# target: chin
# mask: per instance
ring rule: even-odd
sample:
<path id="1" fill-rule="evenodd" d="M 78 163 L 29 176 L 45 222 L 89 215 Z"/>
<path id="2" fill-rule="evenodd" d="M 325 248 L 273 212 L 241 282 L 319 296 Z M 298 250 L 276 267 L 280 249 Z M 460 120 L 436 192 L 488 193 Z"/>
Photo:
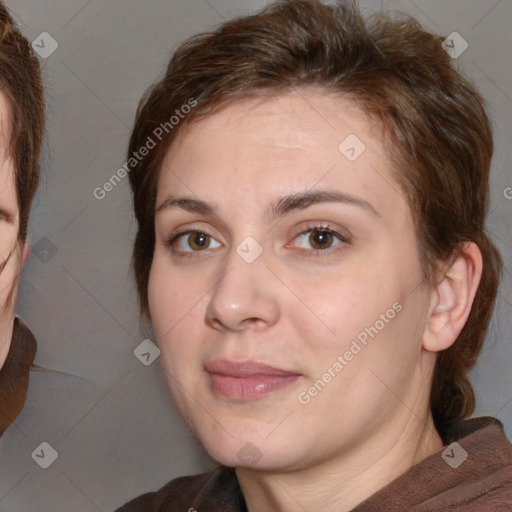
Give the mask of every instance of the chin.
<path id="1" fill-rule="evenodd" d="M 290 466 L 297 464 L 297 442 L 293 446 L 290 442 L 290 438 L 286 438 L 290 445 L 283 441 L 281 437 L 277 436 L 273 439 L 268 438 L 268 429 L 261 433 L 250 435 L 242 427 L 239 432 L 230 432 L 233 437 L 224 431 L 214 436 L 200 436 L 196 437 L 207 454 L 218 463 L 224 466 L 266 471 L 284 470 Z"/>

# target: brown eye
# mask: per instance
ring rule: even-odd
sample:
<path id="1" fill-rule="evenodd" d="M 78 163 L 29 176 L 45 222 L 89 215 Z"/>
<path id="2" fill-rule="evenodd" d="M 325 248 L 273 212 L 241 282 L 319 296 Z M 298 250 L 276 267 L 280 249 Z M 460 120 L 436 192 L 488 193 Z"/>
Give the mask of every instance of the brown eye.
<path id="1" fill-rule="evenodd" d="M 200 250 L 205 248 L 210 237 L 206 234 L 201 232 L 195 232 L 188 235 L 186 239 L 190 247 L 195 250 L 196 249 Z"/>
<path id="2" fill-rule="evenodd" d="M 210 248 L 210 244 L 214 240 L 212 236 L 203 231 L 195 230 L 189 230 L 189 231 L 178 233 L 172 236 L 166 243 L 166 245 L 172 247 L 178 253 L 189 253 L 200 252 Z"/>
<path id="3" fill-rule="evenodd" d="M 344 243 L 348 243 L 348 239 L 334 230 L 324 226 L 309 226 L 306 230 L 301 232 L 297 237 L 301 240 L 301 244 L 298 246 L 302 249 L 313 249 L 310 251 L 319 255 L 323 253 L 328 254 L 332 251 L 329 250 L 336 247 Z M 340 240 L 338 244 L 332 245 L 336 239 Z"/>
<path id="4" fill-rule="evenodd" d="M 300 240 L 298 247 L 306 252 L 314 256 L 326 256 L 343 248 L 343 245 L 350 243 L 349 237 L 344 236 L 328 226 L 316 225 L 309 226 L 295 237 Z M 337 239 L 339 243 L 335 243 Z"/>
<path id="5" fill-rule="evenodd" d="M 309 236 L 309 240 L 312 245 L 314 249 L 324 249 L 329 247 L 332 242 L 333 238 L 334 238 L 332 233 L 328 231 L 316 230 L 311 230 L 311 235 Z"/>

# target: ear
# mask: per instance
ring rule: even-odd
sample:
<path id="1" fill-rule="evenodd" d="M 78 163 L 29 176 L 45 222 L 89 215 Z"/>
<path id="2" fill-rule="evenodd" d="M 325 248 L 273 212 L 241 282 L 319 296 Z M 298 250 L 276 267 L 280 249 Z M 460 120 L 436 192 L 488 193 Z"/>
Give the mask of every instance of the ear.
<path id="1" fill-rule="evenodd" d="M 461 254 L 454 258 L 444 271 L 444 275 L 432 291 L 428 316 L 423 339 L 423 349 L 432 352 L 438 352 L 451 346 L 460 334 L 468 318 L 481 277 L 483 262 L 481 251 L 474 242 L 465 242 L 462 247 Z"/>

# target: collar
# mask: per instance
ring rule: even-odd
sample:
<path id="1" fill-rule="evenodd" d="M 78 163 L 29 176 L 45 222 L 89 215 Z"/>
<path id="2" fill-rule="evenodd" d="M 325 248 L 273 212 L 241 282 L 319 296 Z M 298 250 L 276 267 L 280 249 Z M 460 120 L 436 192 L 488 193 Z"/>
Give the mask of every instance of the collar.
<path id="1" fill-rule="evenodd" d="M 16 316 L 14 322 L 10 348 L 3 366 L 0 370 L 0 437 L 8 427 L 20 413 L 25 403 L 28 389 L 29 374 L 31 365 L 34 360 L 37 349 L 37 343 L 33 334 L 25 323 L 20 317 Z"/>
<path id="2" fill-rule="evenodd" d="M 448 426 L 443 437 L 444 447 L 415 465 L 400 476 L 355 507 L 351 512 L 400 512 L 413 510 L 418 512 L 437 511 L 461 511 L 506 510 L 498 507 L 506 503 L 512 506 L 512 446 L 505 435 L 502 424 L 498 419 L 491 417 L 478 417 L 468 419 L 452 421 Z M 225 512 L 247 512 L 247 508 L 233 468 L 221 466 L 209 474 L 207 479 L 193 501 L 192 507 L 197 510 L 221 510 Z"/>

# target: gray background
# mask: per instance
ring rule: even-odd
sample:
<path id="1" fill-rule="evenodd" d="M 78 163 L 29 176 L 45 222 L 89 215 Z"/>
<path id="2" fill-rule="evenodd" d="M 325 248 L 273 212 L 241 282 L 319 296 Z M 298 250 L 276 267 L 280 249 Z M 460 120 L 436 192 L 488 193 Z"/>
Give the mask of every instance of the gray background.
<path id="1" fill-rule="evenodd" d="M 264 1 L 202 0 L 6 0 L 30 41 L 47 31 L 60 45 L 48 59 L 41 59 L 47 90 L 48 133 L 45 149 L 42 181 L 30 226 L 30 239 L 35 247 L 23 275 L 18 311 L 35 333 L 39 346 L 35 364 L 63 373 L 32 372 L 28 399 L 23 412 L 0 440 L 0 509 L 4 512 L 81 512 L 110 511 L 134 496 L 158 488 L 177 476 L 202 472 L 213 465 L 183 427 L 171 404 L 158 360 L 146 368 L 132 353 L 145 337 L 153 339 L 149 325 L 139 322 L 134 284 L 129 267 L 135 227 L 127 178 L 101 201 L 93 198 L 92 190 L 102 185 L 125 161 L 124 155 L 137 102 L 147 87 L 161 75 L 174 47 L 188 36 L 212 28 L 226 18 L 263 8 Z M 512 200 L 505 197 L 504 190 L 512 186 L 510 144 L 512 101 L 511 78 L 512 4 L 511 0 L 402 0 L 382 3 L 415 16 L 428 29 L 444 35 L 457 31 L 469 42 L 469 47 L 456 63 L 479 88 L 487 99 L 497 138 L 491 185 L 492 202 L 488 225 L 508 265 L 485 349 L 472 376 L 479 401 L 475 415 L 494 415 L 504 422 L 508 436 L 512 438 L 512 407 L 511 280 Z M 30 455 L 44 441 L 58 451 L 58 459 L 47 469 L 39 468 Z M 363 8 L 374 8 L 382 2 L 364 2 Z"/>

